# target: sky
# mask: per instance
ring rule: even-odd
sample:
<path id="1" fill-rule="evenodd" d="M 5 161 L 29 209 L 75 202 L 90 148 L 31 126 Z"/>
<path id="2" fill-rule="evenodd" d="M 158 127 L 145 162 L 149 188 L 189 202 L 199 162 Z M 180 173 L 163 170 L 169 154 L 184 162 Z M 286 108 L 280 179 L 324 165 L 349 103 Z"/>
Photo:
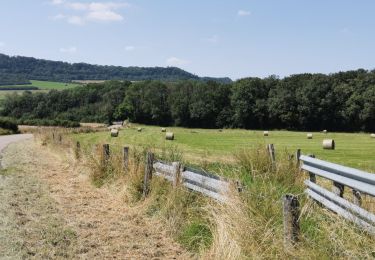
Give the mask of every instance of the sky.
<path id="1" fill-rule="evenodd" d="M 127 1 L 77 0 L 0 0 L 0 53 L 71 62 L 83 62 L 104 65 L 135 66 L 176 66 L 200 76 L 227 77 L 234 79 L 246 77 L 266 77 L 270 75 L 286 76 L 299 73 L 330 73 L 361 68 L 368 69 L 375 69 L 375 1 L 371 0 L 202 0 L 131 0 Z"/>

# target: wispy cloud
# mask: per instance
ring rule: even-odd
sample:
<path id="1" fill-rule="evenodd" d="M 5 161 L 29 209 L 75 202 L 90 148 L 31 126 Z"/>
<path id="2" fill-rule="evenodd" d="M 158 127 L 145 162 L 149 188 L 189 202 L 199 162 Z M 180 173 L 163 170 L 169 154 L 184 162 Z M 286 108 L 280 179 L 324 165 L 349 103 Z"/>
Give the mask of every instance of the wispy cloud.
<path id="1" fill-rule="evenodd" d="M 77 52 L 77 48 L 73 46 L 65 48 L 63 47 L 58 50 L 63 53 L 72 54 Z"/>
<path id="2" fill-rule="evenodd" d="M 238 10 L 237 15 L 237 16 L 244 17 L 242 16 L 247 16 L 251 15 L 251 12 L 246 10 Z"/>
<path id="3" fill-rule="evenodd" d="M 88 22 L 112 22 L 121 21 L 125 19 L 117 10 L 124 8 L 129 7 L 129 4 L 124 2 L 86 2 L 73 2 L 61 0 L 53 0 L 50 4 L 63 8 L 69 12 L 69 14 L 60 14 L 53 17 L 52 16 L 53 20 L 65 20 L 69 23 L 77 25 L 82 25 Z"/>
<path id="4" fill-rule="evenodd" d="M 214 35 L 212 36 L 207 38 L 203 38 L 202 40 L 209 43 L 213 43 L 214 44 L 219 42 L 219 37 L 218 35 Z"/>
<path id="5" fill-rule="evenodd" d="M 169 66 L 180 66 L 185 65 L 191 63 L 187 60 L 182 59 L 175 57 L 171 57 L 166 60 L 166 64 Z"/>
<path id="6" fill-rule="evenodd" d="M 59 5 L 63 3 L 65 1 L 63 0 L 52 0 L 50 3 L 50 4 L 55 5 Z"/>
<path id="7" fill-rule="evenodd" d="M 135 50 L 135 46 L 132 46 L 128 45 L 130 46 L 125 46 L 125 51 L 129 51 L 127 52 L 134 51 Z"/>

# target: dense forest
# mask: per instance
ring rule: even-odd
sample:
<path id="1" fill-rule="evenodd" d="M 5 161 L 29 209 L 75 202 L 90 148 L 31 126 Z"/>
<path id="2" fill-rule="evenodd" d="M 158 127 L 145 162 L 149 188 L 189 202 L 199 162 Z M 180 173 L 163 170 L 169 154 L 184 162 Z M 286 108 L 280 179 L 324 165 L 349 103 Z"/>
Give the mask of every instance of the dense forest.
<path id="1" fill-rule="evenodd" d="M 195 75 L 175 67 L 132 67 L 110 66 L 102 66 L 83 63 L 71 63 L 56 61 L 52 61 L 28 57 L 16 56 L 8 56 L 0 53 L 0 85 L 21 84 L 27 84 L 29 80 L 37 80 L 52 81 L 69 82 L 73 80 L 126 80 L 130 81 L 151 80 L 173 81 L 178 80 L 201 80 L 203 81 L 212 80 L 224 83 L 228 83 L 232 80 L 228 78 L 213 78 L 205 77 L 201 78 Z"/>
<path id="2" fill-rule="evenodd" d="M 27 119 L 52 119 L 93 122 L 110 122 L 114 120 L 121 120 L 129 118 L 133 122 L 161 125 L 174 125 L 188 127 L 217 128 L 230 127 L 252 129 L 274 129 L 319 130 L 326 129 L 340 131 L 375 131 L 375 71 L 362 70 L 343 72 L 328 75 L 320 74 L 305 74 L 295 75 L 281 79 L 274 76 L 262 79 L 258 78 L 245 78 L 229 84 L 224 84 L 212 81 L 207 82 L 187 80 L 175 82 L 147 81 L 133 83 L 129 82 L 110 81 L 103 84 L 92 84 L 67 90 L 33 94 L 27 91 L 22 95 L 12 95 L 5 100 L 2 116 Z"/>

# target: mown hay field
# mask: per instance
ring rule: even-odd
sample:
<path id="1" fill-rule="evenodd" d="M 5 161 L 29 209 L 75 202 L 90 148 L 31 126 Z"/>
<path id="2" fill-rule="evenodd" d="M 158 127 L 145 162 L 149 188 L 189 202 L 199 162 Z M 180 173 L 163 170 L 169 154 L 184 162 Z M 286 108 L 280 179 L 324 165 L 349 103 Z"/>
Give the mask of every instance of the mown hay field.
<path id="1" fill-rule="evenodd" d="M 284 131 L 269 131 L 269 136 L 263 137 L 263 131 L 228 129 L 219 130 L 215 129 L 192 129 L 176 127 L 166 128 L 175 134 L 175 139 L 172 141 L 165 140 L 165 133 L 161 132 L 161 127 L 154 126 L 134 125 L 132 127 L 121 130 L 118 137 L 111 137 L 109 132 L 86 133 L 74 135 L 74 139 L 81 142 L 84 146 L 103 143 L 108 143 L 117 146 L 132 146 L 143 147 L 148 146 L 158 149 L 162 149 L 166 147 L 174 146 L 183 153 L 184 157 L 188 160 L 195 163 L 200 164 L 205 161 L 209 162 L 228 163 L 232 162 L 236 153 L 244 149 L 259 147 L 259 145 L 274 144 L 277 156 L 283 153 L 295 154 L 296 149 L 301 149 L 303 154 L 315 154 L 317 158 L 372 172 L 375 172 L 375 138 L 370 138 L 370 134 L 366 133 L 327 133 L 313 132 L 313 139 L 307 139 L 306 132 Z M 323 150 L 322 145 L 323 139 L 334 139 L 336 143 L 336 150 Z M 142 127 L 142 132 L 137 131 L 137 127 Z"/>

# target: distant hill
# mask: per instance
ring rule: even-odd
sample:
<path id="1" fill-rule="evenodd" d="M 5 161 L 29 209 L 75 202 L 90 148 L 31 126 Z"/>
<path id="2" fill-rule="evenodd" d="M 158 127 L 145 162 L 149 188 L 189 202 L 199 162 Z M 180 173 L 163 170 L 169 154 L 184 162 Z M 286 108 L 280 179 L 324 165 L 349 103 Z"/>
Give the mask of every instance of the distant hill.
<path id="1" fill-rule="evenodd" d="M 28 80 L 37 80 L 52 81 L 69 82 L 75 80 L 127 80 L 131 81 L 150 80 L 177 81 L 175 80 L 201 80 L 205 81 L 212 80 L 219 82 L 228 83 L 232 82 L 230 78 L 222 78 L 200 77 L 176 67 L 132 67 L 110 66 L 93 65 L 85 63 L 72 63 L 57 61 L 53 61 L 20 56 L 11 56 L 0 54 L 0 85 L 6 85 L 27 83 Z"/>

